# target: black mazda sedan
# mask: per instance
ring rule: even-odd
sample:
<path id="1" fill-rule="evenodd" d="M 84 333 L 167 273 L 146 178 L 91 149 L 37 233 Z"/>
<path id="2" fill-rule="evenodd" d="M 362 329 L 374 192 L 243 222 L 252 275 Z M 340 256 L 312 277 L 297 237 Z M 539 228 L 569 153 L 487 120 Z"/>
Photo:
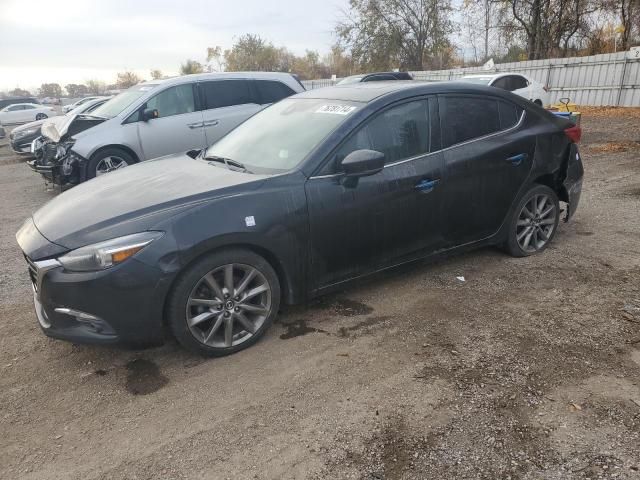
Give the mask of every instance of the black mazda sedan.
<path id="1" fill-rule="evenodd" d="M 184 347 L 205 355 L 225 355 L 254 344 L 272 323 L 281 303 L 300 303 L 371 273 L 430 256 L 495 243 L 516 257 L 542 252 L 553 238 L 561 215 L 560 202 L 565 203 L 565 221 L 577 210 L 584 170 L 577 146 L 581 129 L 513 94 L 488 87 L 451 83 L 375 82 L 309 91 L 286 99 L 255 115 L 205 151 L 160 158 L 94 179 L 56 197 L 29 218 L 16 235 L 25 256 L 33 285 L 37 318 L 46 335 L 76 342 L 160 343 L 168 329 Z"/>

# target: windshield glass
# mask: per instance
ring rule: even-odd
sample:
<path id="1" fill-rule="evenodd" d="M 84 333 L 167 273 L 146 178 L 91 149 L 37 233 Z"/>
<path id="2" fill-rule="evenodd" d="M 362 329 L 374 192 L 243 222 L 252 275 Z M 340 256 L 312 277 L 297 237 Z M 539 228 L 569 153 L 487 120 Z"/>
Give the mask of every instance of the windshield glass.
<path id="1" fill-rule="evenodd" d="M 207 150 L 205 157 L 222 157 L 242 164 L 252 173 L 278 173 L 292 169 L 299 165 L 312 150 L 331 132 L 359 108 L 360 103 L 322 99 L 287 99 L 279 102 L 253 116 Z"/>
<path id="2" fill-rule="evenodd" d="M 337 85 L 341 85 L 357 83 L 361 81 L 363 77 L 364 76 L 358 75 L 353 75 L 355 76 L 351 76 L 344 78 L 337 83 Z"/>
<path id="3" fill-rule="evenodd" d="M 484 77 L 464 77 L 460 79 L 462 81 L 476 84 L 487 85 L 489 84 L 493 77 L 485 76 L 487 77 L 482 76 Z"/>
<path id="4" fill-rule="evenodd" d="M 113 118 L 129 106 L 136 100 L 144 95 L 149 91 L 158 85 L 153 84 L 149 84 L 145 85 L 137 85 L 119 94 L 99 107 L 91 113 L 92 115 L 107 118 Z"/>

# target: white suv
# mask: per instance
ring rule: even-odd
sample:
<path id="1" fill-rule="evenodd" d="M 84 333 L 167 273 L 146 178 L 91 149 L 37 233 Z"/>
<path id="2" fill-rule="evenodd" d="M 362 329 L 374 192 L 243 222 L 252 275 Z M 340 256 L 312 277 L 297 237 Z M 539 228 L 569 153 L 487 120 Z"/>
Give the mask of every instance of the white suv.
<path id="1" fill-rule="evenodd" d="M 305 89 L 293 75 L 285 73 L 252 72 L 244 73 L 224 73 L 198 74 L 142 83 L 126 90 L 87 115 L 81 115 L 43 130 L 43 135 L 56 144 L 54 158 L 45 158 L 45 162 L 38 170 L 51 180 L 61 184 L 78 183 L 118 168 L 142 161 L 166 155 L 204 148 L 211 145 L 242 122 L 270 104 Z"/>
<path id="2" fill-rule="evenodd" d="M 502 73 L 498 74 L 489 74 L 469 75 L 462 77 L 463 81 L 491 86 L 512 92 L 529 100 L 543 107 L 549 105 L 549 96 L 547 87 L 525 75 L 514 73 Z"/>

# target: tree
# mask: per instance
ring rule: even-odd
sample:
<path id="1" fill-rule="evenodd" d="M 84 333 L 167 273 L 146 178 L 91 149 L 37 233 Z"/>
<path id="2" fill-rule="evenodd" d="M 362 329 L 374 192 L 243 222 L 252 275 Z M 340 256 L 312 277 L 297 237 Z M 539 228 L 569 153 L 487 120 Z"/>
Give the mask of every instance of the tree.
<path id="1" fill-rule="evenodd" d="M 141 78 L 133 72 L 129 71 L 124 71 L 126 72 L 121 72 L 117 74 L 117 79 L 116 84 L 119 89 L 125 89 L 135 85 L 141 82 Z"/>
<path id="2" fill-rule="evenodd" d="M 590 0 L 509 0 L 515 25 L 524 33 L 528 59 L 533 60 L 547 58 L 554 56 L 565 56 L 569 50 L 570 45 L 583 25 L 585 18 L 599 8 L 591 4 Z"/>
<path id="3" fill-rule="evenodd" d="M 9 92 L 10 96 L 31 96 L 31 93 L 27 90 L 16 87 L 15 89 Z"/>
<path id="4" fill-rule="evenodd" d="M 217 46 L 215 47 L 207 47 L 207 54 L 208 70 L 210 71 L 214 70 L 215 71 L 224 71 L 224 55 L 221 46 Z M 211 66 L 211 62 L 215 62 L 215 66 Z"/>
<path id="5" fill-rule="evenodd" d="M 334 44 L 331 48 L 330 52 L 324 57 L 323 62 L 326 66 L 330 76 L 334 74 L 338 77 L 343 77 L 355 74 L 358 69 L 350 55 L 338 44 Z"/>
<path id="6" fill-rule="evenodd" d="M 161 79 L 163 78 L 163 74 L 161 70 L 157 69 L 153 69 L 150 71 L 150 75 L 152 79 L 156 80 Z"/>
<path id="7" fill-rule="evenodd" d="M 43 83 L 39 89 L 40 95 L 47 97 L 51 97 L 58 98 L 62 96 L 62 90 L 61 86 L 57 83 Z"/>
<path id="8" fill-rule="evenodd" d="M 203 73 L 204 71 L 202 64 L 194 60 L 189 59 L 183 64 L 181 64 L 180 71 L 182 75 L 195 74 L 199 73 Z"/>
<path id="9" fill-rule="evenodd" d="M 336 27 L 336 32 L 342 44 L 350 49 L 352 57 L 365 69 L 370 71 L 397 68 L 412 70 L 423 70 L 428 66 L 443 66 L 444 52 L 452 46 L 447 36 L 454 30 L 450 16 L 452 10 L 450 0 L 350 0 L 346 19 Z"/>
<path id="10" fill-rule="evenodd" d="M 87 86 L 83 84 L 68 84 L 64 87 L 69 97 L 75 98 L 76 97 L 87 95 L 88 91 Z"/>
<path id="11" fill-rule="evenodd" d="M 86 83 L 87 93 L 94 95 L 101 95 L 105 93 L 107 89 L 106 85 L 104 82 L 97 80 L 88 80 Z"/>
<path id="12" fill-rule="evenodd" d="M 224 59 L 227 71 L 289 71 L 292 63 L 293 56 L 285 47 L 276 48 L 272 43 L 262 39 L 259 35 L 250 34 L 246 34 L 239 37 L 232 47 L 224 52 Z"/>

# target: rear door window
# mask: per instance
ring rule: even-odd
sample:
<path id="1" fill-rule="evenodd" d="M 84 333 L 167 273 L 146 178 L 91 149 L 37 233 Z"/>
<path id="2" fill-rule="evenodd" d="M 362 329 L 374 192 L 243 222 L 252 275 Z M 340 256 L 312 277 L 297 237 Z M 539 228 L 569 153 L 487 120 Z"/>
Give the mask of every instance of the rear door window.
<path id="1" fill-rule="evenodd" d="M 441 98 L 441 107 L 444 112 L 445 124 L 444 130 L 446 146 L 450 146 L 494 133 L 501 130 L 497 99 L 489 97 L 463 96 L 447 96 Z"/>
<path id="2" fill-rule="evenodd" d="M 194 112 L 195 110 L 195 104 L 192 84 L 185 84 L 168 88 L 147 101 L 146 106 L 147 109 L 154 109 L 158 110 L 158 118 Z"/>
<path id="3" fill-rule="evenodd" d="M 254 85 L 257 91 L 258 99 L 259 104 L 267 104 L 274 103 L 295 93 L 294 90 L 281 82 L 269 80 L 254 80 Z"/>
<path id="4" fill-rule="evenodd" d="M 510 86 L 509 90 L 512 91 L 525 88 L 528 86 L 528 82 L 524 77 L 517 75 L 513 75 L 509 77 L 510 81 Z"/>
<path id="5" fill-rule="evenodd" d="M 252 103 L 257 103 L 251 94 L 250 84 L 248 80 L 238 79 L 232 80 L 223 80 L 202 82 L 200 86 L 202 94 L 202 99 L 204 103 L 204 109 L 212 109 Z"/>

